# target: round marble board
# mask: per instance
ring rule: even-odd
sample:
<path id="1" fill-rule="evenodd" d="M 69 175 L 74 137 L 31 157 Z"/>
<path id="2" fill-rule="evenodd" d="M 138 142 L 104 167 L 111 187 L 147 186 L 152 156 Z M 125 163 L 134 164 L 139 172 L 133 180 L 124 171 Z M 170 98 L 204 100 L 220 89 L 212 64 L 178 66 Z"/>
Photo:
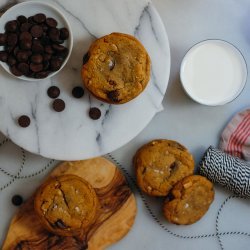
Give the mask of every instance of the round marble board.
<path id="1" fill-rule="evenodd" d="M 168 83 L 170 68 L 170 52 L 168 38 L 163 24 L 157 12 L 151 2 L 146 0 L 71 0 L 53 0 L 48 1 L 64 13 L 70 24 L 74 35 L 74 41 L 72 54 L 65 68 L 54 77 L 40 81 L 28 82 L 17 79 L 0 69 L 0 131 L 18 145 L 31 152 L 49 158 L 61 160 L 74 160 L 90 158 L 108 153 L 124 145 L 136 136 L 150 121 L 156 113 L 162 109 L 162 102 Z M 91 43 L 97 38 L 113 32 L 121 32 L 131 34 L 138 38 L 146 48 L 152 60 L 152 70 L 151 79 L 146 89 L 139 97 L 124 105 L 109 105 L 96 100 L 85 91 L 84 97 L 80 99 L 73 98 L 71 92 L 73 87 L 82 85 L 81 75 L 82 57 L 87 51 Z M 60 98 L 64 100 L 66 104 L 65 110 L 59 114 L 51 108 L 52 99 L 47 96 L 47 90 L 52 84 L 59 87 L 61 91 Z M 27 128 L 22 128 L 17 125 L 17 118 L 22 115 L 28 115 L 31 119 L 31 125 Z M 90 120 L 88 113 L 90 107 L 98 107 L 103 114 L 99 120 Z M 27 16 L 34 15 L 27 10 Z"/>

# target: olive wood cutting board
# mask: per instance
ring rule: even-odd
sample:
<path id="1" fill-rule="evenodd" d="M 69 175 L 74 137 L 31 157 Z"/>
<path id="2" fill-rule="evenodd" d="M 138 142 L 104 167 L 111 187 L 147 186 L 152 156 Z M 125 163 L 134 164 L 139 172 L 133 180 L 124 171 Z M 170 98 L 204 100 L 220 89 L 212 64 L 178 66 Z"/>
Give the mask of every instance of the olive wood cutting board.
<path id="1" fill-rule="evenodd" d="M 99 199 L 101 206 L 100 212 L 96 221 L 81 239 L 74 237 L 65 237 L 52 234 L 45 230 L 41 224 L 33 208 L 34 195 L 24 203 L 13 218 L 10 224 L 9 228 L 2 250 L 29 250 L 27 249 L 44 250 L 48 249 L 51 250 L 80 250 L 84 249 L 95 250 L 104 249 L 108 246 L 118 241 L 128 233 L 134 222 L 137 210 L 135 198 L 127 184 L 125 178 L 117 167 L 107 159 L 99 157 L 90 160 L 71 162 L 65 162 L 60 164 L 50 173 L 49 177 L 58 176 L 66 174 L 74 174 L 88 181 L 94 188 Z"/>

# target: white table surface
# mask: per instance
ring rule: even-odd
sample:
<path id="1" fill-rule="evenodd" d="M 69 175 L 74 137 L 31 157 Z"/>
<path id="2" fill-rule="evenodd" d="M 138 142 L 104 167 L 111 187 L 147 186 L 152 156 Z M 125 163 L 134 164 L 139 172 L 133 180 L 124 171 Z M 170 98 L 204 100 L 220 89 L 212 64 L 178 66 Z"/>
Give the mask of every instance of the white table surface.
<path id="1" fill-rule="evenodd" d="M 126 171 L 130 176 L 134 176 L 131 164 L 131 160 L 137 148 L 151 139 L 160 138 L 176 139 L 190 149 L 198 163 L 206 148 L 210 145 L 217 146 L 220 134 L 226 124 L 235 113 L 250 106 L 250 86 L 249 79 L 243 93 L 234 102 L 218 107 L 208 107 L 197 104 L 186 96 L 181 86 L 178 73 L 182 58 L 187 50 L 194 44 L 205 39 L 214 38 L 227 40 L 237 46 L 244 55 L 249 67 L 250 63 L 250 0 L 243 0 L 153 0 L 165 24 L 169 37 L 171 49 L 171 59 L 172 65 L 169 86 L 163 104 L 165 110 L 156 115 L 149 125 L 133 140 L 125 146 L 111 154 L 119 162 L 120 167 Z M 149 198 L 145 196 L 141 196 L 128 175 L 127 176 L 136 195 L 138 204 L 138 213 L 135 224 L 129 234 L 117 244 L 109 248 L 116 250 L 142 250 L 162 250 L 166 249 L 183 250 L 245 250 L 250 249 L 250 222 L 249 218 L 250 212 L 250 201 L 232 197 L 230 192 L 224 190 L 216 185 L 216 191 L 215 200 L 208 212 L 199 222 L 190 226 L 177 226 L 166 223 L 161 214 L 161 208 L 162 200 Z M 6 231 L 8 221 L 16 209 L 11 204 L 10 199 L 13 194 L 18 193 L 27 198 L 48 171 L 48 169 L 32 178 L 26 178 L 18 179 L 7 188 L 2 189 L 0 195 L 0 232 Z M 1 167 L 13 173 L 17 173 L 22 154 L 20 149 L 9 143 L 0 148 L 0 159 Z M 21 175 L 26 175 L 36 170 L 41 170 L 48 160 L 26 153 L 26 163 Z M 0 183 L 5 185 L 5 177 L 0 172 Z M 0 235 L 0 241 L 5 236 Z"/>

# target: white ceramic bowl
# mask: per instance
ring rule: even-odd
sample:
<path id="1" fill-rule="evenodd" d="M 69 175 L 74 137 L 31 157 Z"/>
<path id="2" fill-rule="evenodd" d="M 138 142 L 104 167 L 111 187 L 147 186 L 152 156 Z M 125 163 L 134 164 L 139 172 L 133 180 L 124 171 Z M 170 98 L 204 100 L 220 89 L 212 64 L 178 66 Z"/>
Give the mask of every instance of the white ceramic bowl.
<path id="1" fill-rule="evenodd" d="M 63 63 L 61 67 L 58 71 L 53 72 L 46 77 L 49 78 L 57 74 L 66 64 L 69 58 L 72 51 L 73 43 L 73 37 L 71 28 L 63 13 L 62 13 L 54 6 L 50 4 L 37 1 L 28 1 L 16 5 L 12 7 L 4 13 L 0 19 L 0 33 L 3 33 L 5 30 L 5 25 L 8 21 L 12 20 L 16 20 L 17 16 L 23 15 L 27 17 L 32 16 L 38 13 L 44 13 L 47 17 L 51 17 L 55 19 L 58 23 L 58 28 L 66 27 L 69 31 L 69 38 L 65 41 L 63 45 L 68 48 L 69 52 Z M 0 63 L 2 66 L 8 73 L 17 78 L 28 81 L 41 81 L 42 79 L 31 78 L 24 76 L 18 77 L 14 75 L 10 72 L 9 67 L 7 63 L 1 62 Z M 0 46 L 0 50 L 3 50 L 3 46 Z"/>
<path id="2" fill-rule="evenodd" d="M 223 105 L 232 101 L 237 98 L 244 88 L 248 75 L 246 62 L 242 54 L 234 45 L 222 40 L 217 40 L 205 40 L 193 46 L 186 54 L 183 59 L 180 70 L 180 77 L 182 85 L 187 95 L 200 104 L 211 106 Z"/>

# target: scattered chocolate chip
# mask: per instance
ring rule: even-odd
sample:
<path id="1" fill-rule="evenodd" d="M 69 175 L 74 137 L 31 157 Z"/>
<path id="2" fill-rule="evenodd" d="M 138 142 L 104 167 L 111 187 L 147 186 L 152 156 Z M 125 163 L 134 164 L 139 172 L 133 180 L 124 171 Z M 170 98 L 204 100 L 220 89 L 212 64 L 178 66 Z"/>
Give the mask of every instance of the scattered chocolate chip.
<path id="1" fill-rule="evenodd" d="M 65 102 L 63 100 L 59 99 L 55 99 L 53 103 L 53 109 L 57 112 L 62 112 L 65 108 Z"/>
<path id="2" fill-rule="evenodd" d="M 19 46 L 16 46 L 13 51 L 13 53 L 16 57 L 19 50 L 20 52 Z"/>
<path id="3" fill-rule="evenodd" d="M 66 225 L 65 224 L 60 218 L 59 220 L 58 220 L 54 223 L 55 227 L 57 227 L 61 229 L 65 229 L 69 227 Z"/>
<path id="4" fill-rule="evenodd" d="M 114 91 L 109 91 L 107 94 L 108 99 L 109 99 L 114 102 L 118 102 L 119 100 L 119 94 L 118 90 L 112 90 Z"/>
<path id="5" fill-rule="evenodd" d="M 41 64 L 43 61 L 43 56 L 40 54 L 35 54 L 33 55 L 32 55 L 30 60 L 32 61 L 30 62 L 37 64 Z"/>
<path id="6" fill-rule="evenodd" d="M 18 118 L 18 122 L 19 126 L 25 128 L 29 126 L 31 121 L 30 122 L 30 118 L 28 116 L 24 115 L 23 115 Z"/>
<path id="7" fill-rule="evenodd" d="M 30 54 L 26 51 L 23 51 L 21 50 L 17 52 L 16 57 L 19 62 L 24 62 L 28 61 L 29 55 Z"/>
<path id="8" fill-rule="evenodd" d="M 63 61 L 61 59 L 57 58 L 52 58 L 50 62 L 51 70 L 53 71 L 57 71 L 61 68 Z"/>
<path id="9" fill-rule="evenodd" d="M 60 31 L 60 39 L 65 40 L 69 38 L 69 32 L 67 28 L 61 28 Z"/>
<path id="10" fill-rule="evenodd" d="M 23 199 L 22 196 L 18 195 L 14 195 L 12 198 L 12 200 L 11 200 L 13 205 L 18 206 L 19 206 L 23 203 Z"/>
<path id="11" fill-rule="evenodd" d="M 21 33 L 22 32 L 29 31 L 32 25 L 29 23 L 23 23 L 20 28 Z"/>
<path id="12" fill-rule="evenodd" d="M 35 73 L 39 72 L 43 70 L 43 64 L 39 64 L 31 63 L 30 66 L 29 65 L 31 71 Z"/>
<path id="13" fill-rule="evenodd" d="M 20 63 L 17 65 L 17 69 L 25 75 L 27 75 L 29 72 L 29 65 L 26 63 Z"/>
<path id="14" fill-rule="evenodd" d="M 50 39 L 54 42 L 58 41 L 59 39 L 60 41 L 59 35 L 60 37 L 60 31 L 56 28 L 51 28 L 48 33 Z"/>
<path id="15" fill-rule="evenodd" d="M 30 50 L 32 46 L 32 44 L 31 40 L 23 39 L 25 40 L 21 40 L 20 43 L 20 48 L 24 50 Z"/>
<path id="16" fill-rule="evenodd" d="M 18 38 L 16 34 L 12 33 L 10 33 L 7 37 L 7 45 L 10 46 L 15 46 L 17 44 Z"/>
<path id="17" fill-rule="evenodd" d="M 59 88 L 55 86 L 52 86 L 48 88 L 47 93 L 49 97 L 53 99 L 57 98 L 60 94 L 60 89 Z"/>
<path id="18" fill-rule="evenodd" d="M 18 77 L 23 75 L 22 72 L 21 72 L 17 69 L 16 65 L 14 65 L 10 67 L 10 70 L 12 74 Z"/>
<path id="19" fill-rule="evenodd" d="M 84 94 L 84 89 L 82 87 L 78 86 L 76 87 L 74 87 L 72 91 L 72 95 L 76 98 L 81 98 Z"/>
<path id="20" fill-rule="evenodd" d="M 0 33 L 0 46 L 2 46 L 6 45 L 7 39 L 7 35 L 2 33 Z"/>
<path id="21" fill-rule="evenodd" d="M 9 66 L 12 66 L 16 64 L 17 62 L 14 56 L 10 55 L 8 58 L 7 63 Z"/>
<path id="22" fill-rule="evenodd" d="M 44 46 L 52 44 L 51 43 L 51 42 L 48 36 L 46 35 L 45 35 L 41 38 L 41 42 Z"/>
<path id="23" fill-rule="evenodd" d="M 28 21 L 26 17 L 22 15 L 21 15 L 17 17 L 17 21 L 21 24 L 26 23 Z"/>
<path id="24" fill-rule="evenodd" d="M 91 108 L 90 107 L 89 113 L 89 117 L 94 120 L 96 120 L 100 118 L 101 117 L 101 113 L 100 109 L 99 109 L 95 107 Z"/>
<path id="25" fill-rule="evenodd" d="M 12 20 L 12 21 L 7 22 L 5 26 L 5 30 L 8 32 L 15 32 L 17 30 L 18 24 L 16 20 Z"/>
<path id="26" fill-rule="evenodd" d="M 86 53 L 83 57 L 83 65 L 87 63 L 89 59 L 90 58 L 89 53 Z"/>
<path id="27" fill-rule="evenodd" d="M 35 22 L 40 24 L 46 21 L 46 16 L 42 13 L 38 13 L 40 14 L 36 14 L 33 18 L 33 19 Z"/>
<path id="28" fill-rule="evenodd" d="M 38 25 L 34 25 L 34 27 L 33 25 L 30 31 L 31 35 L 35 38 L 40 38 L 43 34 L 43 29 L 42 27 Z"/>
<path id="29" fill-rule="evenodd" d="M 35 53 L 43 53 L 44 52 L 44 48 L 40 42 L 36 42 L 38 43 L 33 43 L 32 47 L 32 51 Z"/>
<path id="30" fill-rule="evenodd" d="M 8 58 L 8 53 L 4 51 L 0 51 L 0 61 L 5 62 L 7 62 Z"/>
<path id="31" fill-rule="evenodd" d="M 19 37 L 19 40 L 30 40 L 31 41 L 32 40 L 32 36 L 31 35 L 28 31 L 25 31 L 21 33 Z"/>
<path id="32" fill-rule="evenodd" d="M 51 72 L 47 71 L 42 71 L 40 72 L 39 72 L 35 74 L 35 78 L 40 79 L 46 78 L 49 74 Z"/>
<path id="33" fill-rule="evenodd" d="M 51 18 L 47 18 L 46 20 L 46 24 L 50 27 L 53 28 L 57 27 L 57 21 L 55 19 Z"/>

